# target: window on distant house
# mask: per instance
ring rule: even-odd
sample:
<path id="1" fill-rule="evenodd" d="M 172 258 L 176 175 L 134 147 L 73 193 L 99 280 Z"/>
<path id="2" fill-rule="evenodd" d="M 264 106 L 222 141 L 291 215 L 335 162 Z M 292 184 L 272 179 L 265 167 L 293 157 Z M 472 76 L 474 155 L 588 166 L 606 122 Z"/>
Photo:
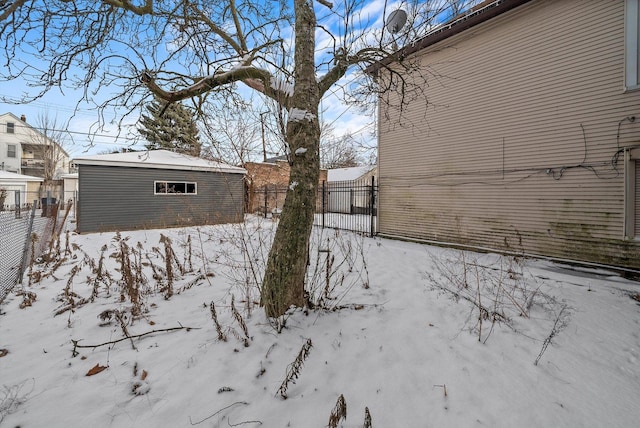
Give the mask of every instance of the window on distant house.
<path id="1" fill-rule="evenodd" d="M 16 158 L 17 156 L 17 152 L 16 150 L 17 146 L 12 144 L 9 144 L 7 147 L 7 157 L 10 158 Z"/>
<path id="2" fill-rule="evenodd" d="M 628 89 L 640 89 L 640 0 L 626 0 L 625 7 L 625 87 Z"/>
<path id="3" fill-rule="evenodd" d="M 197 183 L 193 182 L 180 182 L 158 181 L 154 181 L 155 190 L 154 194 L 190 194 L 194 195 L 197 194 Z"/>
<path id="4" fill-rule="evenodd" d="M 15 127 L 13 122 L 7 122 L 6 127 L 6 132 L 9 133 L 13 134 L 15 131 Z"/>

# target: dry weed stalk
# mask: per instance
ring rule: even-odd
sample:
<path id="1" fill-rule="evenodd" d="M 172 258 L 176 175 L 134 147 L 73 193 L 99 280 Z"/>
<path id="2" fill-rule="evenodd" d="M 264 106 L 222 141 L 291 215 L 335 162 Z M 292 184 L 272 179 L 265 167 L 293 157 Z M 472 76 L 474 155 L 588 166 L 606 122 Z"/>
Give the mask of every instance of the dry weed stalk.
<path id="1" fill-rule="evenodd" d="M 372 421 L 368 406 L 367 408 L 366 406 L 365 409 L 365 414 L 363 428 L 371 428 L 372 426 Z"/>
<path id="2" fill-rule="evenodd" d="M 312 343 L 311 339 L 307 339 L 303 345 L 297 356 L 293 362 L 287 367 L 287 372 L 284 380 L 276 392 L 276 396 L 278 393 L 283 399 L 287 399 L 287 392 L 289 384 L 291 383 L 295 384 L 295 382 L 299 377 L 301 371 L 305 361 L 309 354 L 312 347 Z"/>
<path id="3" fill-rule="evenodd" d="M 347 407 L 346 402 L 342 393 L 338 398 L 336 404 L 332 410 L 330 416 L 328 426 L 330 428 L 337 428 L 338 424 L 341 420 L 346 420 L 347 414 Z"/>
<path id="4" fill-rule="evenodd" d="M 222 329 L 217 317 L 217 314 L 213 300 L 210 304 L 210 309 L 212 318 L 217 332 L 218 337 L 218 341 L 219 340 L 227 342 L 227 338 Z"/>
<path id="5" fill-rule="evenodd" d="M 539 361 L 554 337 L 566 326 L 566 322 L 562 317 L 567 305 L 565 304 L 561 309 L 558 314 L 555 321 L 551 331 L 549 335 L 545 339 L 542 346 L 541 350 L 536 359 L 534 363 L 537 367 Z"/>
<path id="6" fill-rule="evenodd" d="M 19 291 L 15 294 L 18 296 L 22 296 L 24 300 L 20 303 L 19 308 L 22 309 L 29 307 L 33 305 L 33 302 L 37 300 L 37 296 L 35 292 L 27 291 L 23 289 Z"/>
<path id="7" fill-rule="evenodd" d="M 115 241 L 117 251 L 109 257 L 115 258 L 121 267 L 115 269 L 120 271 L 121 275 L 120 294 L 120 301 L 123 302 L 128 298 L 132 305 L 132 315 L 137 316 L 141 315 L 144 311 L 143 291 L 142 288 L 143 283 L 139 282 L 145 279 L 136 275 L 136 266 L 140 264 L 137 260 L 136 251 L 127 244 L 128 238 L 122 238 L 118 231 L 112 240 Z M 130 257 L 133 256 L 133 265 Z"/>
<path id="8" fill-rule="evenodd" d="M 241 337 L 245 347 L 249 347 L 250 338 L 246 324 L 240 314 L 237 310 L 235 306 L 234 299 L 234 295 L 232 295 L 231 302 L 231 311 L 234 318 L 240 326 L 245 337 Z"/>
<path id="9" fill-rule="evenodd" d="M 69 240 L 70 235 L 70 231 L 68 230 L 66 230 L 65 235 L 65 250 L 64 255 L 65 253 L 65 257 L 70 255 L 72 254 L 70 246 L 70 238 Z"/>
<path id="10" fill-rule="evenodd" d="M 35 232 L 30 235 L 30 253 L 31 255 L 29 263 L 29 269 L 28 278 L 29 276 L 28 286 L 31 286 L 35 277 L 37 277 L 35 282 L 39 282 L 40 279 L 39 276 L 34 273 L 33 269 L 35 261 L 35 243 L 39 240 L 38 236 Z"/>
<path id="11" fill-rule="evenodd" d="M 187 242 L 186 244 L 187 250 L 185 254 L 185 260 L 183 264 L 184 267 L 188 266 L 188 272 L 193 272 L 192 255 L 192 244 L 191 235 L 188 235 Z"/>
<path id="12" fill-rule="evenodd" d="M 54 317 L 68 311 L 71 313 L 77 308 L 91 301 L 92 300 L 84 298 L 71 290 L 74 277 L 81 271 L 81 264 L 76 264 L 70 271 L 68 280 L 62 294 L 58 296 L 57 300 L 62 302 L 62 304 L 54 313 Z M 69 314 L 68 326 L 70 326 L 70 316 Z"/>
<path id="13" fill-rule="evenodd" d="M 94 301 L 96 297 L 98 297 L 100 283 L 102 282 L 105 286 L 107 292 L 108 294 L 112 280 L 110 273 L 104 268 L 105 254 L 108 248 L 106 244 L 101 247 L 100 257 L 97 264 L 93 263 L 93 259 L 88 258 L 91 264 L 96 266 L 92 269 L 95 276 L 92 280 L 88 281 L 93 285 L 91 300 Z M 84 258 L 87 259 L 88 255 Z"/>
<path id="14" fill-rule="evenodd" d="M 164 295 L 165 299 L 169 299 L 173 294 L 173 282 L 174 278 L 173 271 L 173 251 L 171 247 L 171 242 L 169 238 L 161 234 L 160 242 L 164 244 L 165 254 L 164 253 L 165 266 L 165 270 L 167 278 L 167 282 L 166 286 L 164 290 Z"/>

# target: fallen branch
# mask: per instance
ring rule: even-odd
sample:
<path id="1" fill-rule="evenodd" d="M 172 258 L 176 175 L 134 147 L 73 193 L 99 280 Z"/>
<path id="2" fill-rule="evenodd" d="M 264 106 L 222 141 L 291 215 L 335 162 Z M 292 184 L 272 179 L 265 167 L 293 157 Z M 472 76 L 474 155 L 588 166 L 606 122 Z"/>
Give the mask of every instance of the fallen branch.
<path id="1" fill-rule="evenodd" d="M 78 355 L 77 348 L 95 348 L 107 345 L 115 344 L 122 341 L 129 340 L 146 336 L 151 334 L 163 332 L 168 332 L 180 330 L 184 329 L 187 331 L 194 329 L 201 329 L 197 328 L 182 326 L 178 326 L 180 327 L 175 327 L 163 329 L 154 330 L 150 331 L 140 334 L 127 336 L 116 340 L 94 345 L 80 345 L 78 342 L 81 340 L 71 340 L 74 345 L 72 356 L 74 357 Z"/>

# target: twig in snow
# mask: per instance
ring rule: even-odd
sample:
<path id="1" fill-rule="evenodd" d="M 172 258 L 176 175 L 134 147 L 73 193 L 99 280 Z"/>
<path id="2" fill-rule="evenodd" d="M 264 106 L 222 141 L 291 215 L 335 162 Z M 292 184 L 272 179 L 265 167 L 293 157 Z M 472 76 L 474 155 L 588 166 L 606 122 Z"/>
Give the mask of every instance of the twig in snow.
<path id="1" fill-rule="evenodd" d="M 207 417 L 197 422 L 193 422 L 189 416 L 189 421 L 191 425 L 197 425 L 207 420 L 232 407 L 238 405 L 246 405 L 250 404 L 247 402 L 243 402 L 240 401 L 233 403 L 219 410 Z"/>

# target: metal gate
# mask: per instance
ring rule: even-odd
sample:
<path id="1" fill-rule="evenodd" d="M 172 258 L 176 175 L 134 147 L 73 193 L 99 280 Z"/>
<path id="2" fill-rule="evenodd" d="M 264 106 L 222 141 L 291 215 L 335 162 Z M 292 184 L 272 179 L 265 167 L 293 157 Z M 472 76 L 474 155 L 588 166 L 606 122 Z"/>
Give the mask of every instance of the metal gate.
<path id="1" fill-rule="evenodd" d="M 314 224 L 322 227 L 348 230 L 365 233 L 370 236 L 377 235 L 377 212 L 378 186 L 373 176 L 367 179 L 330 182 L 323 181 L 318 190 L 317 207 L 315 220 Z"/>

